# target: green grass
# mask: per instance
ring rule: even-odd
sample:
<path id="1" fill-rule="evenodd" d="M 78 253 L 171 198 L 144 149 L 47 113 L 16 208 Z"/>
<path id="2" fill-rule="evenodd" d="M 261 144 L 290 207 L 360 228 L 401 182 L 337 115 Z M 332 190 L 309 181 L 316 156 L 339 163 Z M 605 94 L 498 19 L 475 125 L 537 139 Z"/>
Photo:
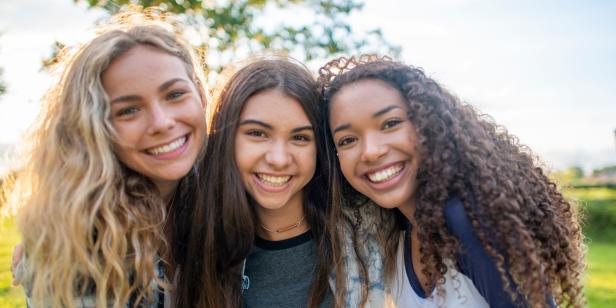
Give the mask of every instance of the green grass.
<path id="1" fill-rule="evenodd" d="M 589 189 L 579 188 L 571 188 L 564 190 L 565 196 L 581 207 L 584 216 L 583 223 L 584 232 L 588 240 L 593 241 L 616 243 L 616 189 L 612 188 L 593 188 Z"/>
<path id="2" fill-rule="evenodd" d="M 584 217 L 583 229 L 586 237 L 588 247 L 587 262 L 588 269 L 586 274 L 585 291 L 589 307 L 616 307 L 616 264 L 613 260 L 616 260 L 616 189 L 610 188 L 593 188 L 589 189 L 579 188 L 571 188 L 564 190 L 565 196 L 573 201 L 581 207 Z"/>
<path id="3" fill-rule="evenodd" d="M 15 287 L 11 285 L 12 275 L 10 270 L 13 247 L 20 241 L 20 237 L 13 223 L 13 219 L 2 219 L 0 216 L 0 308 L 11 307 L 26 307 L 24 293 L 22 287 Z"/>
<path id="4" fill-rule="evenodd" d="M 588 268 L 585 286 L 586 295 L 589 307 L 616 307 L 616 261 L 616 243 L 592 242 L 589 245 L 589 251 L 587 257 Z"/>
<path id="5" fill-rule="evenodd" d="M 585 282 L 585 290 L 589 308 L 616 307 L 616 256 L 616 225 L 612 215 L 616 212 L 616 189 L 595 188 L 593 189 L 569 189 L 565 191 L 566 197 L 575 199 L 585 213 L 585 220 L 584 231 L 587 236 L 588 253 L 587 258 L 588 269 Z M 21 240 L 11 219 L 6 220 L 0 224 L 0 308 L 9 307 L 25 307 L 22 287 L 11 287 L 11 280 L 10 265 L 13 246 Z"/>
<path id="6" fill-rule="evenodd" d="M 593 188 L 589 189 L 579 188 L 570 188 L 563 191 L 565 196 L 581 207 L 583 215 L 583 228 L 588 248 L 588 253 L 586 257 L 586 263 L 588 267 L 585 284 L 586 298 L 589 307 L 595 308 L 604 307 L 616 307 L 616 188 Z"/>

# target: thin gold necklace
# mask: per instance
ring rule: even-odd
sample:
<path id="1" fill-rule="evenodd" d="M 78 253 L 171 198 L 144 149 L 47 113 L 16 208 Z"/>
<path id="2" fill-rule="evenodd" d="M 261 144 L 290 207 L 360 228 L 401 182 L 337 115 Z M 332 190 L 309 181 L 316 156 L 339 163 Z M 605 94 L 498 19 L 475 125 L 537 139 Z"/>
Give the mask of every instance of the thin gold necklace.
<path id="1" fill-rule="evenodd" d="M 265 230 L 271 233 L 281 233 L 289 231 L 294 229 L 298 227 L 302 224 L 303 221 L 305 216 L 301 216 L 295 223 L 289 226 L 273 230 L 269 228 L 263 224 L 261 224 L 261 227 Z"/>

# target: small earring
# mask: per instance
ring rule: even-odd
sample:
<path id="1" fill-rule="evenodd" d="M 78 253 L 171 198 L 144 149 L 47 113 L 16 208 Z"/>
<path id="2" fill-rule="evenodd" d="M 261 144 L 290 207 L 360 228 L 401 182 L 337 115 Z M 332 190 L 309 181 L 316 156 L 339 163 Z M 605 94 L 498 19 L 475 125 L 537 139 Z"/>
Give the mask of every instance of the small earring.
<path id="1" fill-rule="evenodd" d="M 339 155 L 339 153 L 337 151 L 336 154 L 337 158 Z"/>

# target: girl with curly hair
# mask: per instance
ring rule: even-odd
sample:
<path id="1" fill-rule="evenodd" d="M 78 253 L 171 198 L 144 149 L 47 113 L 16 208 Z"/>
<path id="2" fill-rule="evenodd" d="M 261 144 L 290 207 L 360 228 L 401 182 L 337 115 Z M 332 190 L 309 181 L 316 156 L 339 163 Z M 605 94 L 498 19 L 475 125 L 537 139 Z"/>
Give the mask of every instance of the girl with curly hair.
<path id="1" fill-rule="evenodd" d="M 18 227 L 22 234 L 26 253 L 22 261 L 22 282 L 29 291 L 29 305 L 37 307 L 97 307 L 154 306 L 169 305 L 170 300 L 161 289 L 169 290 L 169 279 L 183 256 L 173 254 L 181 232 L 181 210 L 191 193 L 187 186 L 195 163 L 202 149 L 206 131 L 204 107 L 207 101 L 200 64 L 189 48 L 172 32 L 154 23 L 143 22 L 135 24 L 122 24 L 109 27 L 63 62 L 64 70 L 60 80 L 46 96 L 38 121 L 28 139 L 30 146 L 25 154 L 23 168 L 15 182 L 13 200 L 19 209 Z"/>
<path id="2" fill-rule="evenodd" d="M 582 237 L 575 207 L 565 200 L 555 185 L 535 162 L 530 152 L 505 130 L 448 92 L 419 69 L 384 58 L 363 56 L 358 58 L 341 58 L 331 61 L 320 70 L 325 115 L 324 124 L 331 135 L 328 144 L 329 151 L 336 151 L 338 159 L 330 161 L 333 197 L 331 223 L 339 225 L 346 220 L 353 228 L 341 228 L 333 237 L 338 240 L 350 237 L 342 231 L 351 230 L 352 247 L 343 247 L 345 254 L 334 256 L 340 278 L 337 288 L 355 284 L 361 292 L 360 303 L 409 307 L 475 307 L 554 306 L 584 306 L 581 279 L 584 268 Z"/>
<path id="3" fill-rule="evenodd" d="M 321 118 L 317 83 L 306 68 L 286 58 L 261 59 L 248 64 L 232 75 L 217 95 L 203 164 L 209 161 L 217 163 L 201 166 L 197 190 L 197 202 L 191 212 L 191 230 L 187 250 L 188 261 L 182 268 L 178 284 L 177 307 L 330 307 L 332 302 L 332 293 L 328 281 L 331 268 L 331 242 L 326 231 L 326 220 L 328 209 L 327 172 L 322 129 L 319 124 Z"/>

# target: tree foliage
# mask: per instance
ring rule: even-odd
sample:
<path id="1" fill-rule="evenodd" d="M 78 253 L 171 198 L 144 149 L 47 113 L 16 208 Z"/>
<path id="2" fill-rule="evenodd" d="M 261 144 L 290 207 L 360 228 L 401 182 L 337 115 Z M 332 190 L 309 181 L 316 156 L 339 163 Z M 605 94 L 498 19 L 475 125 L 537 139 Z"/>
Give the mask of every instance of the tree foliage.
<path id="1" fill-rule="evenodd" d="M 613 166 L 607 166 L 602 168 L 596 169 L 595 168 L 592 172 L 592 175 L 595 177 L 602 177 L 600 176 L 611 177 L 616 178 L 616 165 L 611 165 Z"/>
<path id="2" fill-rule="evenodd" d="M 354 12 L 362 9 L 363 2 L 355 0 L 190 0 L 73 0 L 77 3 L 84 3 L 90 8 L 98 8 L 114 14 L 135 5 L 145 8 L 156 7 L 160 14 L 171 13 L 180 16 L 183 27 L 197 38 L 194 44 L 207 52 L 210 69 L 218 70 L 227 63 L 250 54 L 266 49 L 285 50 L 302 60 L 324 59 L 337 54 L 366 52 L 386 54 L 397 56 L 401 49 L 385 41 L 379 28 L 357 36 L 345 18 Z M 288 20 L 266 20 L 267 12 L 285 12 L 284 16 L 293 16 Z"/>
<path id="3" fill-rule="evenodd" d="M 555 179 L 562 185 L 568 186 L 577 184 L 584 176 L 584 171 L 581 167 L 577 166 L 571 166 L 567 168 L 553 173 L 552 176 Z"/>
<path id="4" fill-rule="evenodd" d="M 3 71 L 2 67 L 1 69 L 0 67 L 0 96 L 4 94 L 6 91 L 6 85 L 2 79 Z"/>
<path id="5" fill-rule="evenodd" d="M 2 96 L 6 91 L 7 87 L 2 77 L 3 77 L 3 70 L 4 69 L 0 68 L 0 96 Z"/>

